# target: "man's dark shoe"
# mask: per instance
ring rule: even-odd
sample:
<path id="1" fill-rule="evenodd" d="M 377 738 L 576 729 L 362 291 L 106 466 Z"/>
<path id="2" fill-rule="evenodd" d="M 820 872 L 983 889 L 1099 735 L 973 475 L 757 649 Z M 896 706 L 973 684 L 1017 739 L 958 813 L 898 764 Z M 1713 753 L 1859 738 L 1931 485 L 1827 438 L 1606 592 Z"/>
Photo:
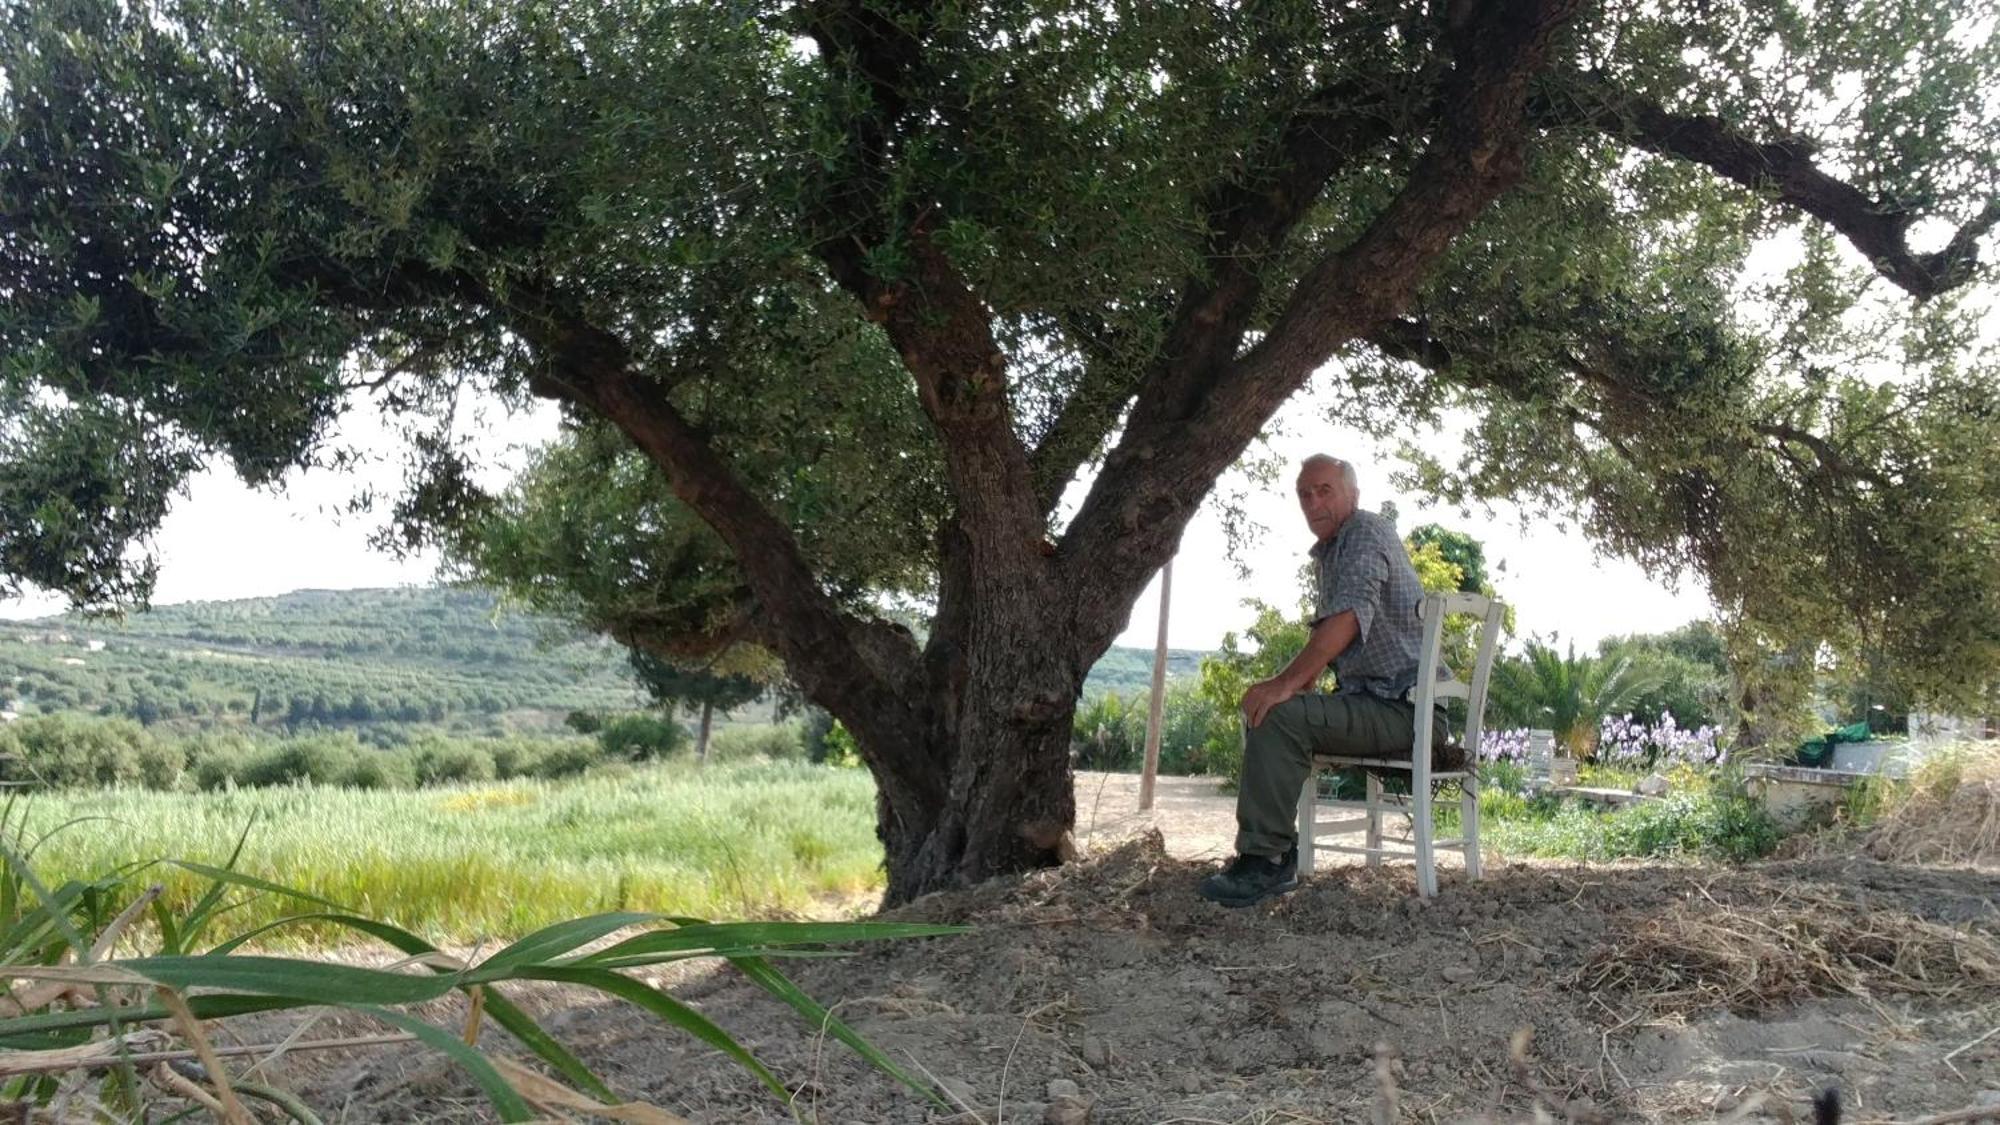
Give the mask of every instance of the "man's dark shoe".
<path id="1" fill-rule="evenodd" d="M 1297 888 L 1297 850 L 1295 846 L 1276 859 L 1252 855 L 1239 855 L 1225 869 L 1206 878 L 1200 886 L 1201 897 L 1228 907 L 1246 907 Z"/>

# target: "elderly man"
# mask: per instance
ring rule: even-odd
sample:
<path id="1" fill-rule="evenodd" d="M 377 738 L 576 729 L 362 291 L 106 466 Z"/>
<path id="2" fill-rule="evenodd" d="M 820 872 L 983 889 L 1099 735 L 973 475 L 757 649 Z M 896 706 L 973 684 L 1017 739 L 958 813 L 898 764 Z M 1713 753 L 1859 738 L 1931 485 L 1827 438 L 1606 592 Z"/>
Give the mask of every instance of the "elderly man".
<path id="1" fill-rule="evenodd" d="M 1246 729 L 1235 860 L 1200 886 L 1204 898 L 1232 907 L 1249 906 L 1297 886 L 1296 803 L 1315 754 L 1382 758 L 1409 757 L 1414 737 L 1412 690 L 1416 684 L 1422 631 L 1417 611 L 1424 593 L 1405 549 L 1389 520 L 1358 508 L 1358 487 L 1352 465 L 1324 454 L 1304 461 L 1295 487 L 1302 512 L 1317 541 L 1311 550 L 1316 580 L 1316 603 L 1309 641 L 1281 672 L 1248 688 L 1241 703 Z M 1330 663 L 1339 686 L 1333 695 L 1309 691 Z M 1435 742 L 1445 744 L 1443 718 L 1433 715 Z"/>

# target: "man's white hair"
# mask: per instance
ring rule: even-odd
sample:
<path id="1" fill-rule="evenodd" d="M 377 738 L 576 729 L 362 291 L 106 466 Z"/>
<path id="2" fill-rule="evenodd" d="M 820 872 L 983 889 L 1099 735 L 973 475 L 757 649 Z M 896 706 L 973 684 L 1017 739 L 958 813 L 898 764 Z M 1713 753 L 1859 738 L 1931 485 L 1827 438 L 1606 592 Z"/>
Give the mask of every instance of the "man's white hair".
<path id="1" fill-rule="evenodd" d="M 1338 471 L 1342 482 L 1349 490 L 1358 493 L 1358 481 L 1354 467 L 1350 462 L 1322 453 L 1317 453 L 1306 458 L 1301 465 L 1301 470 L 1320 467 L 1331 467 Z"/>

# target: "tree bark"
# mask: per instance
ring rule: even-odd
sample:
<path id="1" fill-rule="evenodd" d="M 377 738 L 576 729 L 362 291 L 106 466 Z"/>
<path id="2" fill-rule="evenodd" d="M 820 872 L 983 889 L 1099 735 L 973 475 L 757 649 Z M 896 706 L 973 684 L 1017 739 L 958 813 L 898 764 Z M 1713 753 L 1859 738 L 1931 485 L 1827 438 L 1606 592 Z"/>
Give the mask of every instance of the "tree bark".
<path id="1" fill-rule="evenodd" d="M 713 706 L 712 702 L 704 701 L 701 705 L 696 751 L 697 763 L 706 764 L 708 757 L 709 744 L 712 726 Z"/>

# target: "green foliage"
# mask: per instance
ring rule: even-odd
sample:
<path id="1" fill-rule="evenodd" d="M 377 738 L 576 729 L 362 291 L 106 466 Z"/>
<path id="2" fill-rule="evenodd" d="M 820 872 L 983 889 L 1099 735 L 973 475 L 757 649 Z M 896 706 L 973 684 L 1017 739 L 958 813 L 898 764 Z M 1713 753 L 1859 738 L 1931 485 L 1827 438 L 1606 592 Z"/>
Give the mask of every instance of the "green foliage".
<path id="1" fill-rule="evenodd" d="M 1776 848 L 1782 833 L 1760 803 L 1738 791 L 1722 788 L 1673 792 L 1663 798 L 1604 813 L 1583 803 L 1546 800 L 1526 802 L 1510 794 L 1499 794 L 1490 805 L 1482 794 L 1482 830 L 1490 846 L 1505 854 L 1533 855 L 1595 862 L 1628 857 L 1681 857 L 1743 862 L 1763 857 Z"/>
<path id="2" fill-rule="evenodd" d="M 633 649 L 628 652 L 628 660 L 637 680 L 655 702 L 671 711 L 679 707 L 699 712 L 705 708 L 726 711 L 759 698 L 765 692 L 765 681 L 754 675 L 718 670 L 711 665 L 689 665 L 666 660 L 640 649 Z"/>
<path id="3" fill-rule="evenodd" d="M 1604 715 L 1627 712 L 1653 683 L 1628 658 L 1577 656 L 1572 645 L 1566 654 L 1539 640 L 1528 639 L 1520 656 L 1498 656 L 1493 667 L 1489 700 L 1489 723 L 1497 727 L 1527 727 L 1554 731 L 1559 742 L 1578 758 L 1590 756 Z"/>
<path id="4" fill-rule="evenodd" d="M 1469 534 L 1432 523 L 1414 529 L 1405 537 L 1414 559 L 1426 548 L 1435 547 L 1438 557 L 1458 570 L 1457 591 L 1469 593 L 1490 593 L 1482 543 Z M 1440 588 L 1426 582 L 1425 589 L 1431 590 Z"/>
<path id="5" fill-rule="evenodd" d="M 95 721 L 66 716 L 31 717 L 0 728 L 0 780 L 53 788 L 167 783 L 158 787 L 171 787 L 179 779 L 180 767 L 138 724 L 127 721 Z"/>
<path id="6" fill-rule="evenodd" d="M 690 742 L 687 733 L 675 723 L 646 714 L 629 714 L 608 721 L 597 736 L 606 757 L 620 760 L 641 761 L 664 759 L 689 748 Z"/>
<path id="7" fill-rule="evenodd" d="M 1129 770 L 1138 767 L 1142 758 L 1147 724 L 1147 696 L 1138 695 L 1135 704 L 1122 695 L 1113 693 L 1086 700 L 1073 717 L 1072 754 L 1078 768 L 1097 770 Z"/>
<path id="8" fill-rule="evenodd" d="M 420 785 L 431 785 L 489 780 L 495 776 L 496 768 L 492 754 L 484 747 L 472 742 L 426 737 L 413 743 L 407 751 L 412 761 L 415 777 Z M 625 754 L 634 757 L 647 756 L 628 749 Z M 611 753 L 611 742 L 606 739 L 606 753 Z"/>
<path id="9" fill-rule="evenodd" d="M 1599 660 L 1628 660 L 1633 678 L 1644 686 L 1624 708 L 1638 717 L 1655 722 L 1662 713 L 1672 714 L 1681 728 L 1692 729 L 1704 725 L 1726 726 L 1734 712 L 1729 697 L 1729 669 L 1724 640 L 1719 629 L 1708 621 L 1695 621 L 1668 633 L 1608 638 L 1599 645 Z"/>
<path id="10" fill-rule="evenodd" d="M 859 769 L 863 764 L 859 746 L 849 731 L 838 721 L 834 721 L 827 730 L 821 742 L 823 749 L 819 762 L 831 767 L 846 769 Z"/>

